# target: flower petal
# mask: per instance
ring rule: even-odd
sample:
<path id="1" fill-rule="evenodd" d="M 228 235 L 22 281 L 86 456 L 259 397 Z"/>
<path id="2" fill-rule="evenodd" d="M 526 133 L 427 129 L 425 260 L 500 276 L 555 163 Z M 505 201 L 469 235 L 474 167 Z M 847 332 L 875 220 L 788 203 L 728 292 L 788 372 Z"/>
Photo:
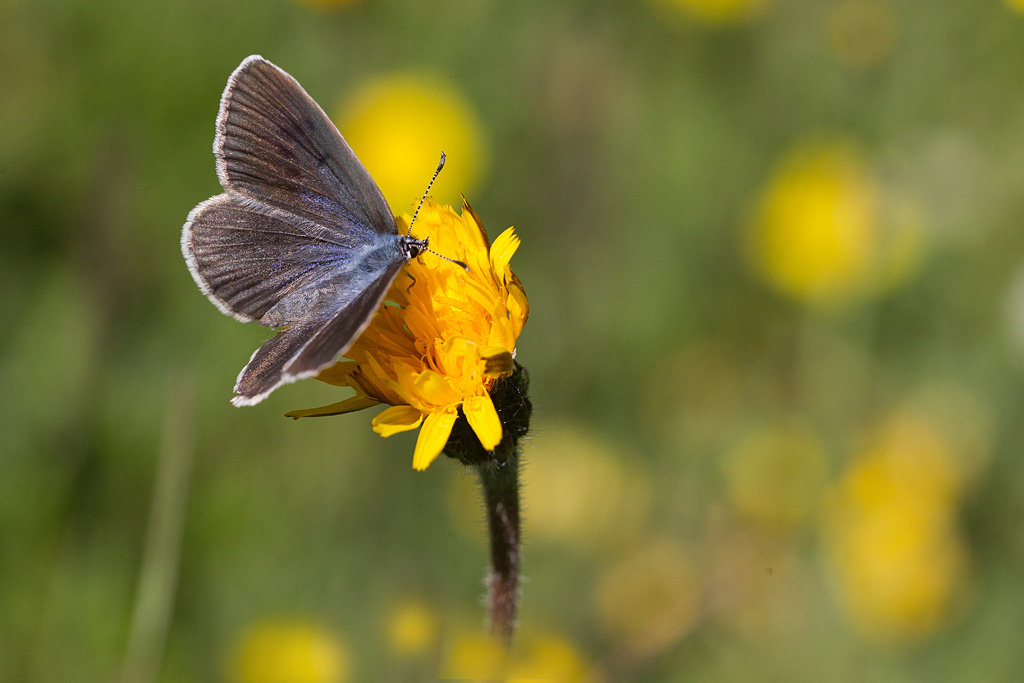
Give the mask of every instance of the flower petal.
<path id="1" fill-rule="evenodd" d="M 436 405 L 444 405 L 458 401 L 461 397 L 453 388 L 446 377 L 431 370 L 425 370 L 417 376 L 415 383 L 415 391 L 424 402 Z"/>
<path id="2" fill-rule="evenodd" d="M 408 405 L 397 405 L 389 408 L 377 415 L 371 422 L 373 430 L 385 438 L 398 433 L 414 429 L 420 425 L 423 420 L 423 414 L 418 410 Z"/>
<path id="3" fill-rule="evenodd" d="M 493 242 L 490 249 L 490 256 L 496 276 L 503 276 L 512 257 L 518 248 L 521 240 L 514 234 L 514 228 L 510 227 L 503 232 Z"/>
<path id="4" fill-rule="evenodd" d="M 504 348 L 497 346 L 485 346 L 480 349 L 479 356 L 485 362 L 484 372 L 485 376 L 492 377 L 498 377 L 511 373 L 514 367 L 514 362 L 512 354 Z"/>
<path id="5" fill-rule="evenodd" d="M 467 202 L 462 211 L 427 200 L 412 232 L 419 238 L 429 238 L 435 250 L 466 263 L 468 270 L 435 258 L 413 259 L 396 279 L 375 319 L 346 353 L 346 361 L 325 370 L 319 378 L 328 383 L 355 388 L 357 396 L 332 406 L 288 413 L 294 417 L 335 414 L 373 405 L 375 401 L 393 406 L 373 419 L 373 429 L 384 436 L 421 427 L 413 462 L 415 469 L 425 469 L 443 450 L 458 414 L 458 406 L 463 406 L 468 421 L 484 448 L 495 449 L 502 439 L 502 427 L 493 403 L 487 394 L 497 377 L 506 376 L 514 367 L 515 344 L 530 311 L 524 288 L 508 264 L 521 242 L 511 227 L 490 244 L 481 222 Z M 407 214 L 397 218 L 403 231 L 412 217 Z"/>
<path id="6" fill-rule="evenodd" d="M 415 391 L 415 385 L 416 373 L 411 369 L 404 365 L 395 365 L 393 368 L 397 375 L 398 381 L 386 380 L 386 385 L 390 392 L 399 398 L 391 404 L 395 405 L 404 404 L 410 405 L 422 410 L 425 408 L 424 403 Z"/>
<path id="7" fill-rule="evenodd" d="M 462 195 L 463 205 L 463 212 L 462 219 L 468 225 L 476 228 L 485 247 L 490 248 L 489 239 L 485 230 L 479 217 L 466 199 L 465 195 Z"/>
<path id="8" fill-rule="evenodd" d="M 516 335 L 513 328 L 512 321 L 505 317 L 494 319 L 488 337 L 488 346 L 493 346 L 505 348 L 515 347 Z"/>
<path id="9" fill-rule="evenodd" d="M 456 334 L 445 340 L 442 346 L 445 355 L 454 355 L 463 356 L 475 352 L 476 343 L 464 335 Z"/>
<path id="10" fill-rule="evenodd" d="M 316 408 L 296 410 L 286 413 L 284 417 L 290 417 L 296 419 L 307 417 L 315 417 L 339 415 L 360 410 L 371 407 L 378 404 L 379 402 L 371 398 L 365 396 L 357 395 L 336 403 Z"/>
<path id="11" fill-rule="evenodd" d="M 485 450 L 492 451 L 498 446 L 502 437 L 502 426 L 500 420 L 490 396 L 486 395 L 469 397 L 463 404 L 463 410 L 470 425 L 476 434 Z"/>
<path id="12" fill-rule="evenodd" d="M 347 361 L 342 361 L 328 367 L 320 372 L 315 378 L 321 381 L 336 386 L 356 386 L 352 376 L 358 367 L 358 363 Z"/>
<path id="13" fill-rule="evenodd" d="M 418 438 L 413 457 L 413 468 L 422 471 L 440 455 L 449 437 L 457 416 L 456 410 L 453 409 L 430 413 L 425 419 Z"/>
<path id="14" fill-rule="evenodd" d="M 519 278 L 512 272 L 510 280 L 506 283 L 509 294 L 507 305 L 509 310 L 517 324 L 517 334 L 521 330 L 529 315 L 529 303 L 525 291 Z"/>

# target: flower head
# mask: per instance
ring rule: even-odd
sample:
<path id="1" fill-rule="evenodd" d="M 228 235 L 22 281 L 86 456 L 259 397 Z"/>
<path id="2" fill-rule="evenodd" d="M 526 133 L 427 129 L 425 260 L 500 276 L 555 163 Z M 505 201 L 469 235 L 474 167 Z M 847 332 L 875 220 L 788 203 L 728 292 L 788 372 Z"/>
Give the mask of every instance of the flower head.
<path id="1" fill-rule="evenodd" d="M 229 679 L 234 683 L 271 683 L 285 681 L 296 683 L 343 683 L 350 680 L 351 658 L 349 650 L 339 636 L 317 624 L 300 620 L 285 619 L 258 622 L 247 630 L 234 648 L 228 661 Z"/>
<path id="2" fill-rule="evenodd" d="M 502 425 L 489 393 L 497 379 L 512 374 L 516 341 L 528 316 L 529 305 L 522 285 L 508 265 L 520 242 L 511 227 L 490 244 L 478 216 L 466 202 L 461 215 L 450 206 L 425 201 L 412 230 L 417 239 L 429 238 L 431 250 L 466 264 L 467 269 L 428 252 L 411 261 L 397 278 L 384 305 L 342 361 L 322 372 L 318 378 L 330 384 L 355 388 L 356 395 L 338 404 L 288 413 L 291 418 L 341 414 L 383 403 L 391 405 L 373 419 L 373 430 L 385 437 L 422 426 L 413 457 L 413 468 L 423 470 L 442 452 L 461 409 L 484 449 L 493 450 L 502 439 Z M 407 215 L 397 217 L 400 232 L 406 230 L 411 218 Z"/>
<path id="3" fill-rule="evenodd" d="M 748 235 L 751 260 L 762 277 L 776 290 L 796 300 L 821 309 L 839 308 L 891 290 L 913 275 L 921 254 L 923 234 L 915 208 L 891 188 L 885 187 L 856 144 L 843 141 L 809 143 L 796 148 L 781 161 L 766 186 Z"/>
<path id="4" fill-rule="evenodd" d="M 722 26 L 744 23 L 758 17 L 773 0 L 650 0 L 656 9 L 666 17 L 674 19 L 677 15 L 691 18 L 706 24 Z"/>
<path id="5" fill-rule="evenodd" d="M 907 642 L 932 634 L 954 617 L 955 598 L 968 586 L 970 555 L 957 519 L 966 480 L 955 447 L 931 417 L 913 408 L 899 411 L 869 440 L 867 448 L 856 458 L 830 492 L 823 517 L 825 545 L 842 603 L 853 625 L 867 637 L 878 641 Z"/>
<path id="6" fill-rule="evenodd" d="M 458 86 L 439 74 L 412 71 L 382 74 L 365 81 L 344 98 L 335 115 L 339 128 L 386 197 L 399 198 L 404 209 L 405 197 L 417 197 L 422 190 L 423 170 L 436 162 L 438 148 L 448 152 L 448 162 L 432 189 L 434 196 L 449 202 L 459 197 L 459 191 L 470 191 L 485 175 L 487 167 L 487 133 L 471 100 Z M 393 212 L 400 209 L 392 203 Z"/>

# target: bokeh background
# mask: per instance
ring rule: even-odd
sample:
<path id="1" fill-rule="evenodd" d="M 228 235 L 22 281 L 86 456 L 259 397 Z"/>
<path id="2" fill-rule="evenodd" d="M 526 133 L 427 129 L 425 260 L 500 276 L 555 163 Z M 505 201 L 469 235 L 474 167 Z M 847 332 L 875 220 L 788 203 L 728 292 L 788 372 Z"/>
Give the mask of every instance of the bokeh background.
<path id="1" fill-rule="evenodd" d="M 365 413 L 293 423 L 283 412 L 342 400 L 337 389 L 312 381 L 283 388 L 257 407 L 236 410 L 228 402 L 236 373 L 269 332 L 225 318 L 196 290 L 178 250 L 180 228 L 193 205 L 219 191 L 210 150 L 218 101 L 228 75 L 249 53 L 261 53 L 292 73 L 332 116 L 399 212 L 410 210 L 444 149 L 449 157 L 434 197 L 457 204 L 464 192 L 493 236 L 513 224 L 524 242 L 513 260 L 533 310 L 517 350 L 531 377 L 535 427 L 524 453 L 525 546 L 521 633 L 508 676 L 565 681 L 998 681 L 1019 679 L 1024 663 L 1024 7 L 1020 0 L 645 0 L 592 2 L 187 0 L 181 2 L 6 0 L 0 3 L 0 311 L 0 681 L 168 681 L 293 682 L 410 681 L 500 675 L 480 604 L 488 552 L 474 478 L 446 458 L 419 474 L 410 468 L 415 433 L 379 439 Z"/>

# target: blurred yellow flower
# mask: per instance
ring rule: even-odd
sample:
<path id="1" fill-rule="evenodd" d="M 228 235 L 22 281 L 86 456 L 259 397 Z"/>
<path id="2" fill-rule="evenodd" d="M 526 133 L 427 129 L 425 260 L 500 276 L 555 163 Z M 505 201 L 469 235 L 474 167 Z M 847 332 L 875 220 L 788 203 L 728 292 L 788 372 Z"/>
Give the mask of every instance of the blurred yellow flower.
<path id="1" fill-rule="evenodd" d="M 657 10 L 665 16 L 671 16 L 670 13 L 683 15 L 710 24 L 728 24 L 748 21 L 759 15 L 772 0 L 650 0 Z"/>
<path id="2" fill-rule="evenodd" d="M 343 683 L 350 680 L 350 659 L 346 649 L 337 636 L 317 625 L 302 621 L 267 621 L 255 625 L 243 634 L 229 661 L 229 679 L 235 683 Z"/>
<path id="3" fill-rule="evenodd" d="M 419 74 L 395 74 L 371 80 L 355 90 L 336 118 L 348 142 L 376 181 L 396 213 L 407 208 L 410 202 L 422 193 L 426 174 L 435 167 L 442 150 L 448 155 L 445 168 L 433 187 L 434 196 L 442 203 L 457 202 L 460 192 L 469 194 L 480 179 L 486 164 L 485 136 L 473 108 L 454 86 L 437 77 Z"/>
<path id="4" fill-rule="evenodd" d="M 826 549 L 836 577 L 842 601 L 854 625 L 868 638 L 897 642 L 926 636 L 945 622 L 955 590 L 965 579 L 967 552 L 955 520 L 964 477 L 944 436 L 928 419 L 909 410 L 895 415 L 836 484 L 826 509 L 825 524 Z"/>
<path id="5" fill-rule="evenodd" d="M 1004 0 L 1005 4 L 1010 8 L 1020 13 L 1024 14 L 1024 0 Z"/>
<path id="6" fill-rule="evenodd" d="M 877 0 L 846 0 L 832 8 L 829 14 L 828 29 L 829 45 L 839 62 L 852 68 L 866 68 L 879 64 L 889 57 L 895 47 L 897 35 L 897 26 L 896 17 L 888 5 Z"/>
<path id="7" fill-rule="evenodd" d="M 436 614 L 425 604 L 415 601 L 411 601 L 399 605 L 390 615 L 388 626 L 390 643 L 394 651 L 406 655 L 427 653 L 437 641 L 440 628 Z"/>
<path id="8" fill-rule="evenodd" d="M 503 681 L 507 666 L 508 651 L 504 644 L 495 637 L 481 634 L 458 637 L 449 650 L 445 664 L 442 669 L 444 679 L 450 679 L 488 681 Z"/>
<path id="9" fill-rule="evenodd" d="M 828 307 L 859 300 L 893 287 L 907 278 L 917 263 L 921 248 L 920 223 L 912 207 L 884 194 L 862 156 L 853 145 L 836 142 L 797 148 L 779 164 L 763 193 L 749 236 L 750 255 L 756 268 L 770 284 L 783 293 L 810 304 Z"/>
<path id="10" fill-rule="evenodd" d="M 362 0 L 296 0 L 301 4 L 305 5 L 318 10 L 330 10 L 346 8 L 353 5 L 357 4 Z"/>
<path id="11" fill-rule="evenodd" d="M 632 540 L 644 524 L 651 497 L 651 484 L 638 461 L 626 465 L 621 454 L 615 453 L 611 447 L 594 437 L 591 430 L 558 423 L 539 427 L 545 438 L 534 442 L 534 449 L 525 460 L 522 473 L 523 509 L 527 511 L 524 520 L 524 532 L 527 537 L 539 540 L 585 547 L 602 547 L 619 542 Z"/>
<path id="12" fill-rule="evenodd" d="M 514 652 L 509 653 L 503 643 L 491 637 L 482 635 L 466 635 L 456 638 L 449 651 L 442 669 L 444 680 L 455 680 L 524 682 L 529 681 L 553 683 L 586 683 L 591 680 L 590 667 L 580 653 L 566 639 L 547 633 L 525 632 L 519 636 Z"/>
<path id="13" fill-rule="evenodd" d="M 317 376 L 326 383 L 356 389 L 356 395 L 333 405 L 286 413 L 293 418 L 343 414 L 382 403 L 392 406 L 372 419 L 373 430 L 385 437 L 422 426 L 413 456 L 413 468 L 423 470 L 443 451 L 460 408 L 485 449 L 493 450 L 502 439 L 502 427 L 489 393 L 495 381 L 513 372 L 516 341 L 528 317 L 529 305 L 522 285 L 508 265 L 520 242 L 510 227 L 490 245 L 481 222 L 467 203 L 460 214 L 429 199 L 423 206 L 412 232 L 416 238 L 429 238 L 431 250 L 466 263 L 469 271 L 427 252 L 410 261 L 394 283 L 380 312 L 346 354 L 350 361 L 339 362 Z M 399 232 L 406 231 L 411 218 L 408 214 L 398 217 Z"/>
<path id="14" fill-rule="evenodd" d="M 725 461 L 726 477 L 730 500 L 739 513 L 748 519 L 780 531 L 786 531 L 803 521 L 817 504 L 826 473 L 825 453 L 822 444 L 810 430 L 797 424 L 774 425 L 753 433 L 732 448 Z"/>
<path id="15" fill-rule="evenodd" d="M 696 624 L 699 614 L 701 587 L 697 574 L 684 548 L 674 541 L 662 540 L 648 543 L 638 551 L 607 568 L 598 580 L 595 599 L 597 613 L 601 623 L 616 642 L 616 649 L 629 658 L 645 659 L 663 652 L 683 639 Z"/>
<path id="16" fill-rule="evenodd" d="M 549 681 L 553 683 L 583 683 L 590 680 L 589 667 L 579 652 L 565 639 L 550 634 L 528 635 L 524 639 L 524 646 L 518 656 L 514 657 L 509 667 L 507 677 L 508 681 Z"/>

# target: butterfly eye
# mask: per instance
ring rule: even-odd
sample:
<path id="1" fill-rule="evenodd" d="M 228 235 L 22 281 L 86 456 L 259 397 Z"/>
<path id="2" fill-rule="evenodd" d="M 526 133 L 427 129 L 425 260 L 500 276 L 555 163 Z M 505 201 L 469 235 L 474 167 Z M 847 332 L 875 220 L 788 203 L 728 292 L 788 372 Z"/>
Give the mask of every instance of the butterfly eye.
<path id="1" fill-rule="evenodd" d="M 405 237 L 402 241 L 402 250 L 405 257 L 408 260 L 415 258 L 424 251 L 428 251 L 429 238 L 425 238 L 421 240 L 409 237 Z"/>

